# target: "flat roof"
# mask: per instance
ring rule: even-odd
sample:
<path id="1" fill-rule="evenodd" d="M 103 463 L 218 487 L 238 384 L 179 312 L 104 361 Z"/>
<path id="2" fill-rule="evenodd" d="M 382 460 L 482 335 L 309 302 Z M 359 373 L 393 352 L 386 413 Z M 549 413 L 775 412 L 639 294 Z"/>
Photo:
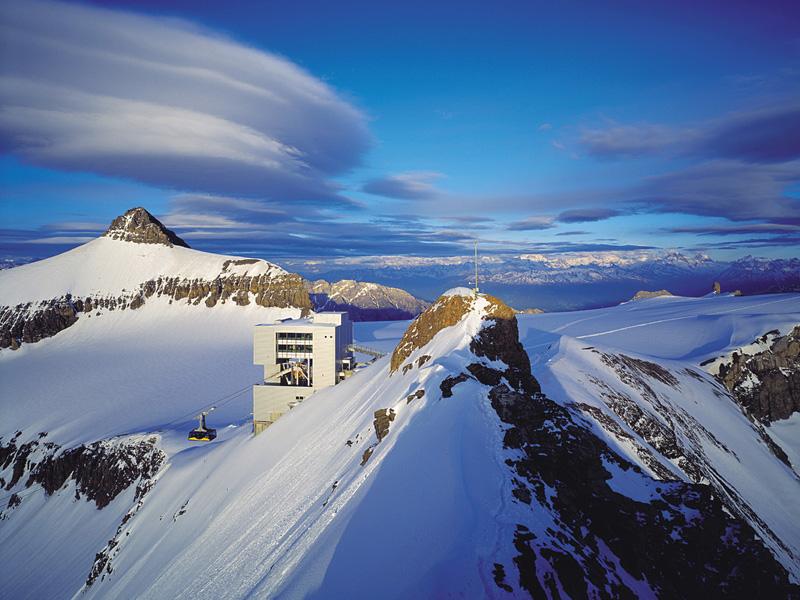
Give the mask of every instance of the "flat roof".
<path id="1" fill-rule="evenodd" d="M 258 324 L 255 326 L 264 327 L 340 327 L 341 323 L 337 324 L 322 320 L 316 321 L 314 317 L 318 315 L 347 315 L 347 311 L 321 311 L 310 316 L 295 319 L 289 318 L 277 321 L 273 323 L 264 323 Z"/>
<path id="2" fill-rule="evenodd" d="M 293 328 L 305 327 L 320 328 L 335 328 L 340 326 L 334 323 L 318 322 L 305 318 L 303 319 L 288 319 L 284 321 L 280 321 L 273 323 L 263 323 L 255 325 L 258 327 Z"/>

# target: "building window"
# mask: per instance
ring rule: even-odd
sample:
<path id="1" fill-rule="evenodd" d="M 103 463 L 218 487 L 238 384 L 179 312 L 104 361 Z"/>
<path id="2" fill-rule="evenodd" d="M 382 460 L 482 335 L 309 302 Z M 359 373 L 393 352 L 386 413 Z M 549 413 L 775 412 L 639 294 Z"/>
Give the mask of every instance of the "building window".
<path id="1" fill-rule="evenodd" d="M 277 340 L 307 341 L 311 341 L 313 337 L 313 333 L 287 332 L 277 332 Z"/>
<path id="2" fill-rule="evenodd" d="M 312 345 L 297 344 L 283 343 L 279 343 L 277 346 L 277 352 L 287 352 L 308 353 L 312 352 Z"/>

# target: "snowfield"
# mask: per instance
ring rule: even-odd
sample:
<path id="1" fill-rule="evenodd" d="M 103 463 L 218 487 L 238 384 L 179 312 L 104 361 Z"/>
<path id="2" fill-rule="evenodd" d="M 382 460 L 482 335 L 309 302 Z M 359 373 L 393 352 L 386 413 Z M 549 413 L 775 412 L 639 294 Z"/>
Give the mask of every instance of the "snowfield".
<path id="1" fill-rule="evenodd" d="M 287 274 L 282 268 L 269 262 L 204 252 L 177 246 L 172 247 L 161 244 L 145 244 L 99 237 L 87 243 L 55 257 L 14 268 L 3 272 L 0 290 L 0 306 L 14 306 L 21 303 L 56 298 L 68 293 L 75 297 L 117 295 L 138 290 L 142 283 L 165 276 L 191 280 L 195 279 L 212 280 L 222 273 L 229 275 L 265 275 L 275 276 Z M 235 264 L 235 261 L 247 261 L 248 264 Z"/>
<path id="2" fill-rule="evenodd" d="M 296 309 L 268 309 L 257 306 L 173 306 L 165 299 L 151 301 L 138 310 L 85 318 L 51 338 L 0 353 L 0 442 L 5 443 L 19 430 L 23 441 L 48 431 L 47 439 L 65 447 L 118 436 L 155 435 L 167 458 L 150 491 L 139 501 L 131 486 L 100 511 L 84 499 L 75 500 L 74 482 L 50 495 L 21 481 L 2 494 L 0 532 L 3 596 L 16 598 L 379 597 L 504 597 L 490 576 L 493 563 L 511 564 L 510 547 L 502 544 L 520 520 L 518 505 L 511 503 L 501 448 L 503 425 L 486 400 L 485 387 L 472 379 L 456 386 L 453 397 L 443 402 L 439 386 L 445 374 L 462 372 L 470 359 L 469 341 L 482 325 L 477 311 L 413 353 L 407 363 L 426 355 L 434 358 L 406 373 L 390 374 L 388 355 L 336 387 L 317 393 L 256 438 L 250 432 L 251 385 L 260 379 L 260 369 L 252 365 L 252 325 L 299 313 Z M 649 475 L 689 481 L 692 473 L 715 488 L 731 510 L 747 519 L 797 583 L 800 579 L 800 428 L 795 417 L 775 424 L 763 435 L 699 364 L 746 345 L 772 329 L 784 333 L 800 322 L 800 293 L 767 296 L 690 298 L 663 297 L 583 312 L 519 315 L 520 337 L 544 392 L 561 405 L 579 407 L 591 429 L 615 450 Z M 13 291 L 5 289 L 3 299 L 30 297 L 34 285 L 41 299 L 65 292 L 93 294 L 78 280 L 40 281 L 34 264 L 19 268 Z M 390 352 L 406 329 L 406 322 L 355 324 L 356 342 Z M 644 417 L 675 433 L 669 452 L 614 411 L 610 401 L 631 403 Z M 653 480 L 610 466 L 614 491 L 643 502 L 652 496 Z M 213 443 L 197 444 L 184 439 L 196 412 L 212 405 L 219 406 L 208 419 L 220 435 Z M 109 565 L 91 586 L 84 585 L 97 553 L 107 549 Z M 375 412 L 394 409 L 388 435 L 376 441 Z M 763 439 L 768 435 L 790 456 L 791 468 L 776 459 Z M 186 278 L 222 269 L 198 263 Z M 20 506 L 6 509 L 7 498 L 16 490 L 23 496 Z M 663 368 L 653 378 L 641 369 L 648 361 Z M 117 291 L 129 275 L 119 273 L 108 288 Z M 631 581 L 631 587 L 647 594 L 647 583 Z M 129 278 L 138 283 L 150 276 L 138 272 Z M 9 482 L 12 466 L 0 473 Z"/>

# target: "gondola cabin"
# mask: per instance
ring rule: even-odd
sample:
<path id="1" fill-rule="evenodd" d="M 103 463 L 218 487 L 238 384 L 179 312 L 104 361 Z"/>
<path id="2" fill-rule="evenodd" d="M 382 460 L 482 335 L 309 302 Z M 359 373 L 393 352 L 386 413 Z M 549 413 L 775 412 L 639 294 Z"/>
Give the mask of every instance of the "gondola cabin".
<path id="1" fill-rule="evenodd" d="M 207 416 L 208 412 L 202 412 L 198 417 L 199 423 L 197 428 L 191 430 L 188 436 L 188 440 L 193 441 L 211 441 L 216 438 L 216 430 L 212 428 L 207 428 L 205 418 Z"/>

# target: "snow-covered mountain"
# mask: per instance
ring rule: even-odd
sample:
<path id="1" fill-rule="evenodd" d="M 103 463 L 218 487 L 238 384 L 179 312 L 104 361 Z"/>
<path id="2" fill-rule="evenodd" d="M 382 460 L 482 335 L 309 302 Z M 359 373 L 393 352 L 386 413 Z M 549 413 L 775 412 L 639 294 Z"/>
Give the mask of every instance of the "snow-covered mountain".
<path id="1" fill-rule="evenodd" d="M 751 290 L 755 288 L 770 292 L 793 291 L 800 289 L 800 259 L 796 258 L 784 259 L 766 259 L 747 256 L 730 263 L 720 274 L 719 278 L 724 281 L 735 282 L 737 286 L 745 290 Z"/>
<path id="2" fill-rule="evenodd" d="M 264 260 L 218 255 L 194 250 L 143 208 L 136 208 L 115 219 L 104 235 L 72 250 L 54 257 L 0 272 L 0 348 L 17 348 L 24 343 L 32 343 L 51 336 L 73 325 L 81 318 L 103 318 L 111 311 L 136 310 L 151 303 L 213 307 L 229 302 L 241 306 L 252 304 L 264 307 L 294 308 L 308 310 L 311 306 L 302 278 Z"/>
<path id="3" fill-rule="evenodd" d="M 741 290 L 746 294 L 800 290 L 800 259 L 756 259 L 748 257 L 732 262 L 715 261 L 703 254 L 687 254 L 675 251 L 632 250 L 625 251 L 572 252 L 547 254 L 489 255 L 481 257 L 481 286 L 489 292 L 500 296 L 514 306 L 537 306 L 549 311 L 580 309 L 613 305 L 626 300 L 642 289 L 666 289 L 678 295 L 702 295 L 710 291 L 713 281 L 721 281 L 723 291 Z M 355 278 L 400 287 L 419 297 L 434 298 L 443 287 L 462 285 L 474 279 L 472 257 L 391 257 L 365 257 L 287 262 L 291 268 L 310 278 L 324 277 L 328 279 Z"/>
<path id="4" fill-rule="evenodd" d="M 362 323 L 356 330 L 357 341 L 392 352 L 340 385 L 317 393 L 255 439 L 249 431 L 250 386 L 262 376 L 252 364 L 252 321 L 298 310 L 226 303 L 211 310 L 192 305 L 175 312 L 164 297 L 133 311 L 115 311 L 80 321 L 57 336 L 1 353 L 0 472 L 5 489 L 0 524 L 0 561 L 6 566 L 3 591 L 13 598 L 85 597 L 590 597 L 797 596 L 800 573 L 798 414 L 767 425 L 753 421 L 724 386 L 699 366 L 776 329 L 784 335 L 800 322 L 800 295 L 690 298 L 660 297 L 594 311 L 517 316 L 498 299 L 457 289 L 441 297 L 413 323 Z M 201 447 L 184 439 L 194 413 L 213 404 L 218 439 Z"/>
<path id="5" fill-rule="evenodd" d="M 429 303 L 414 297 L 404 290 L 374 283 L 343 280 L 332 283 L 322 280 L 305 283 L 316 311 L 347 311 L 352 321 L 371 321 L 412 319 L 428 307 Z"/>

